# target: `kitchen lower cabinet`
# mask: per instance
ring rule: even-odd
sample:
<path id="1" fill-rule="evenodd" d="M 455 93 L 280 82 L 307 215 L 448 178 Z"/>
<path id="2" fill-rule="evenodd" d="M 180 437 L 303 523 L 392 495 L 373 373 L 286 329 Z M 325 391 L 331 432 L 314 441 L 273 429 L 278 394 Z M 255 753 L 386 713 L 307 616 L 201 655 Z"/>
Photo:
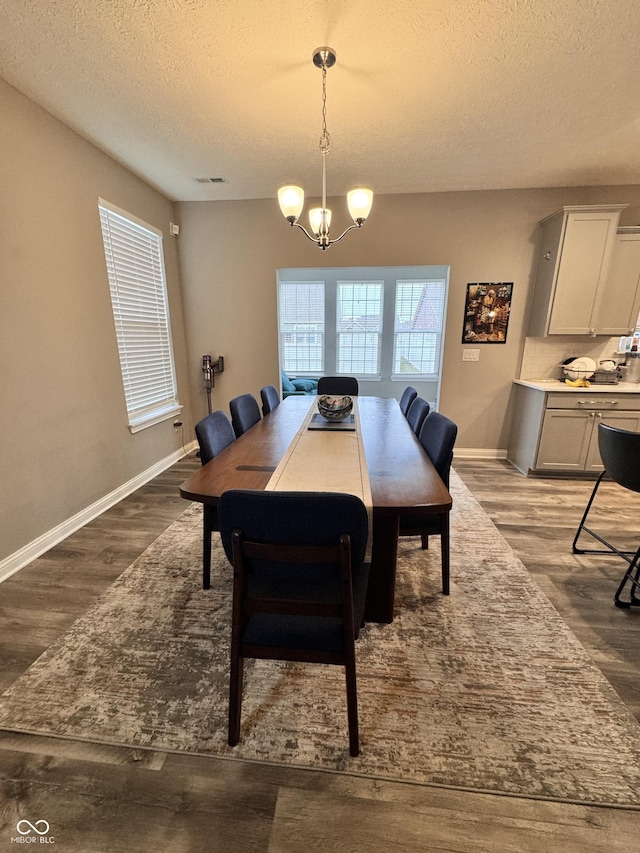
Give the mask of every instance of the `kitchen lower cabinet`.
<path id="1" fill-rule="evenodd" d="M 583 472 L 601 472 L 602 466 L 598 444 L 598 425 L 601 423 L 633 431 L 640 431 L 640 412 L 627 411 L 562 409 L 547 409 L 544 417 L 538 452 L 536 458 L 535 468 L 542 471 Z"/>
<path id="2" fill-rule="evenodd" d="M 548 392 L 516 384 L 514 398 L 514 414 L 511 438 L 507 457 L 522 473 L 555 474 L 597 474 L 603 469 L 598 446 L 598 425 L 602 423 L 628 430 L 640 432 L 640 393 L 598 392 L 597 388 L 568 392 Z"/>

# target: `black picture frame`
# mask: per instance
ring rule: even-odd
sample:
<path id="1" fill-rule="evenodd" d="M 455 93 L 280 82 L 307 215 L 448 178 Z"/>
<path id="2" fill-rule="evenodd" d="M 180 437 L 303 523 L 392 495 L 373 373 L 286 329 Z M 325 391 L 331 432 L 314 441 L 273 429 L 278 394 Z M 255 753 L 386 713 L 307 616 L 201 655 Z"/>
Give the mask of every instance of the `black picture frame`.
<path id="1" fill-rule="evenodd" d="M 506 344 L 513 289 L 513 282 L 486 283 L 468 283 L 465 302 L 462 340 L 462 344 Z"/>

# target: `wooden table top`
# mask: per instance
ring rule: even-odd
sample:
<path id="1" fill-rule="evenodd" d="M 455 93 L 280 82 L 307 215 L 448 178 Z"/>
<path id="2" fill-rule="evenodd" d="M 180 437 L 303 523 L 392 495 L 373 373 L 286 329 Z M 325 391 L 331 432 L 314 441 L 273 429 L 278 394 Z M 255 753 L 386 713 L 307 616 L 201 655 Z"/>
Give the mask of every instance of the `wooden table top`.
<path id="1" fill-rule="evenodd" d="M 408 424 L 395 399 L 359 396 L 358 401 L 362 433 L 374 507 L 377 513 L 399 513 L 418 507 L 421 512 L 444 513 L 451 508 L 451 496 Z M 289 396 L 271 412 L 183 483 L 179 490 L 183 498 L 214 505 L 222 493 L 231 488 L 264 489 L 316 398 L 309 396 Z"/>

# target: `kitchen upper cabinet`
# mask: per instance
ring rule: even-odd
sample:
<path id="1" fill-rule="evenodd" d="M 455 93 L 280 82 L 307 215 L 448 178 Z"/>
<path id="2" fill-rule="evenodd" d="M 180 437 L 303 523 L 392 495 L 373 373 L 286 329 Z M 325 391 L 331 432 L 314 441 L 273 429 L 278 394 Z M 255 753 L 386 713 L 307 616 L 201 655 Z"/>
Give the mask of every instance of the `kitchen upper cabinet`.
<path id="1" fill-rule="evenodd" d="M 609 271 L 615 248 L 620 213 L 629 205 L 594 205 L 590 206 L 566 206 L 541 221 L 542 237 L 538 263 L 529 332 L 531 336 L 618 334 L 627 330 L 627 317 L 622 323 L 617 304 L 608 294 Z M 615 318 L 621 321 L 613 329 Z"/>
<path id="2" fill-rule="evenodd" d="M 635 329 L 640 310 L 640 226 L 618 228 L 605 294 L 599 308 L 598 317 L 599 333 L 609 335 L 627 335 Z"/>

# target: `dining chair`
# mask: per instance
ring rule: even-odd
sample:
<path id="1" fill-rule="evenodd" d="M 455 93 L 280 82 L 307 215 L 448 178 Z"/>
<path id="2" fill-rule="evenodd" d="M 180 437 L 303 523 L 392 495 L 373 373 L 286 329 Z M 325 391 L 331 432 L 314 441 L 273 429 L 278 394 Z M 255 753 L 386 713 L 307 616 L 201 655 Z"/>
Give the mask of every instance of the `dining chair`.
<path id="1" fill-rule="evenodd" d="M 317 391 L 318 395 L 326 394 L 339 396 L 342 395 L 358 396 L 358 382 L 355 377 L 341 376 L 323 376 L 318 381 L 318 386 Z"/>
<path id="2" fill-rule="evenodd" d="M 434 411 L 428 414 L 424 421 L 418 437 L 420 443 L 443 482 L 449 489 L 450 471 L 458 426 L 450 419 L 438 412 Z M 428 548 L 429 535 L 440 535 L 442 554 L 442 582 L 443 594 L 448 595 L 450 588 L 449 520 L 449 512 L 438 514 L 421 513 L 419 509 L 400 516 L 399 536 L 421 536 L 422 549 Z"/>
<path id="3" fill-rule="evenodd" d="M 233 570 L 228 744 L 235 747 L 240 738 L 244 659 L 250 658 L 344 665 L 345 671 L 350 755 L 359 755 L 359 745 L 355 644 L 363 619 L 369 569 L 365 556 L 368 533 L 367 510 L 360 499 L 349 494 L 250 490 L 228 490 L 221 495 L 218 511 L 222 543 Z"/>
<path id="4" fill-rule="evenodd" d="M 277 390 L 274 385 L 269 385 L 262 388 L 260 392 L 262 403 L 262 414 L 265 415 L 269 413 L 280 404 L 280 398 Z"/>
<path id="5" fill-rule="evenodd" d="M 640 433 L 601 423 L 598 426 L 598 445 L 604 468 L 597 479 L 575 535 L 572 546 L 573 554 L 614 554 L 628 562 L 628 568 L 623 577 L 614 596 L 615 605 L 622 608 L 640 606 L 640 597 L 636 594 L 640 584 L 640 546 L 636 551 L 623 550 L 587 526 L 588 517 L 603 479 L 609 478 L 622 487 L 634 492 L 640 492 Z M 605 547 L 590 549 L 579 547 L 579 540 L 582 533 L 588 534 Z M 628 583 L 630 588 L 628 598 L 621 598 Z"/>
<path id="6" fill-rule="evenodd" d="M 419 436 L 423 424 L 430 411 L 430 405 L 422 398 L 417 396 L 409 407 L 406 417 L 408 422 L 416 436 Z"/>
<path id="7" fill-rule="evenodd" d="M 231 415 L 231 420 L 235 435 L 239 437 L 254 425 L 261 420 L 261 416 L 259 406 L 254 396 L 249 393 L 245 393 L 231 400 L 229 404 Z"/>
<path id="8" fill-rule="evenodd" d="M 200 447 L 200 458 L 203 466 L 216 456 L 235 440 L 235 434 L 232 426 L 226 414 L 219 410 L 211 413 L 198 422 L 195 427 L 196 436 Z M 203 590 L 210 587 L 212 531 L 219 531 L 217 516 L 217 506 L 204 503 L 203 508 Z"/>
<path id="9" fill-rule="evenodd" d="M 411 386 L 407 386 L 404 391 L 399 402 L 400 408 L 402 412 L 406 417 L 408 410 L 411 404 L 417 396 L 417 390 Z"/>

